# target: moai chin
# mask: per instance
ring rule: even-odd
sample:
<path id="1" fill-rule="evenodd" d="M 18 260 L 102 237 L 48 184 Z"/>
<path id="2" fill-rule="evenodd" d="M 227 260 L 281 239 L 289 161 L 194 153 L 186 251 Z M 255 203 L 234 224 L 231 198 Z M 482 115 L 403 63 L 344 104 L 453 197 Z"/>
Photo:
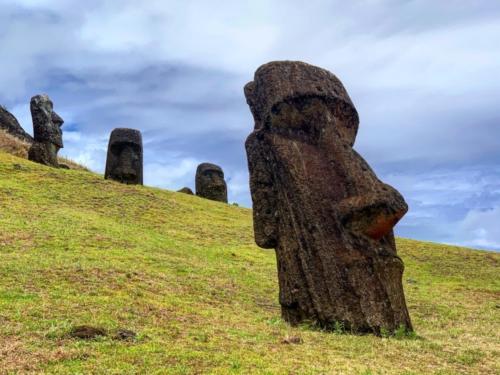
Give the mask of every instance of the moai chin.
<path id="1" fill-rule="evenodd" d="M 396 253 L 393 227 L 407 211 L 407 205 L 398 191 L 380 181 L 366 162 L 353 148 L 359 121 L 357 112 L 340 80 L 329 71 L 301 62 L 283 61 L 265 64 L 256 71 L 254 80 L 245 86 L 245 95 L 255 121 L 255 128 L 246 141 L 253 209 L 255 240 L 260 247 L 276 249 L 282 317 L 293 325 L 306 321 L 312 321 L 323 327 L 328 328 L 340 323 L 348 330 L 355 332 L 393 332 L 400 327 L 411 330 L 412 326 L 407 309 L 402 285 L 403 263 Z"/>
<path id="2" fill-rule="evenodd" d="M 143 184 L 143 153 L 142 136 L 139 130 L 124 128 L 116 128 L 111 133 L 108 146 L 105 174 L 105 179 L 110 179 L 127 184 Z"/>
<path id="3" fill-rule="evenodd" d="M 209 163 L 202 163 L 197 168 L 195 182 L 196 195 L 208 199 L 227 203 L 227 186 L 224 177 L 223 170 L 217 165 Z"/>
<path id="4" fill-rule="evenodd" d="M 59 167 L 57 156 L 59 149 L 63 148 L 62 133 L 62 126 L 64 122 L 62 118 L 53 110 L 53 103 L 47 95 L 43 94 L 32 97 L 30 103 L 30 109 L 32 117 L 34 134 L 34 141 L 31 146 L 28 153 L 28 159 L 38 163 L 55 167 Z"/>

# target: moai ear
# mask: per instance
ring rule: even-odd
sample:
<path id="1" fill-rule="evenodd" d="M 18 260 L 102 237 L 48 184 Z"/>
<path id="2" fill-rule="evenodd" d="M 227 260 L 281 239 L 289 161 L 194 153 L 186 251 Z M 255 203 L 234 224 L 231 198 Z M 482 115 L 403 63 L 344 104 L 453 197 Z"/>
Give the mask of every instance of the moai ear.
<path id="1" fill-rule="evenodd" d="M 250 176 L 250 188 L 253 204 L 253 217 L 255 240 L 258 246 L 264 248 L 276 248 L 279 239 L 276 195 L 273 186 L 272 176 L 268 168 L 267 161 L 263 158 L 264 154 L 258 140 L 255 131 L 247 139 L 245 145 L 247 154 Z"/>
<path id="2" fill-rule="evenodd" d="M 255 89 L 255 82 L 251 81 L 244 86 L 244 94 L 248 105 L 254 118 L 255 125 L 255 129 L 259 129 L 262 125 L 261 122 L 261 118 L 260 118 L 258 109 L 256 108 L 256 104 L 254 95 Z"/>

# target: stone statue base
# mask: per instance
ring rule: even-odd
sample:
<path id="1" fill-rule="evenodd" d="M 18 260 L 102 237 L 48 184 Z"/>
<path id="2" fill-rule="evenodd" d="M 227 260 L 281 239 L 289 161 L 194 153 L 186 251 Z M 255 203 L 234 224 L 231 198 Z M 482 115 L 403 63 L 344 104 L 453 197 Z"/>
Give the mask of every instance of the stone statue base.
<path id="1" fill-rule="evenodd" d="M 29 150 L 28 155 L 28 159 L 35 162 L 46 165 L 54 167 L 59 167 L 59 165 L 57 157 L 57 153 L 59 149 L 55 144 L 48 142 L 33 142 Z"/>

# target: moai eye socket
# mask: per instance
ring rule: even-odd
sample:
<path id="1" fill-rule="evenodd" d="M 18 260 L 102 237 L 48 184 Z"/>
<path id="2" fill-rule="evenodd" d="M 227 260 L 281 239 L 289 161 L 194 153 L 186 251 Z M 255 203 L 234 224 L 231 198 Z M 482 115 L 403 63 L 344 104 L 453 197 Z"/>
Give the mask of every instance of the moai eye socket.
<path id="1" fill-rule="evenodd" d="M 141 150 L 139 145 L 135 144 L 136 143 L 132 143 L 130 144 L 129 145 L 129 146 L 132 150 L 134 154 L 134 156 L 136 156 L 137 157 L 140 153 Z"/>
<path id="2" fill-rule="evenodd" d="M 323 98 L 313 97 L 301 97 L 291 100 L 279 103 L 274 106 L 266 124 L 267 129 L 282 135 L 298 139 L 304 142 L 310 142 L 314 143 L 318 141 L 321 134 L 329 127 L 334 126 L 335 117 L 330 107 Z"/>
<path id="3" fill-rule="evenodd" d="M 123 143 L 115 143 L 111 145 L 111 152 L 116 155 L 118 156 L 122 151 L 124 148 L 125 144 Z"/>

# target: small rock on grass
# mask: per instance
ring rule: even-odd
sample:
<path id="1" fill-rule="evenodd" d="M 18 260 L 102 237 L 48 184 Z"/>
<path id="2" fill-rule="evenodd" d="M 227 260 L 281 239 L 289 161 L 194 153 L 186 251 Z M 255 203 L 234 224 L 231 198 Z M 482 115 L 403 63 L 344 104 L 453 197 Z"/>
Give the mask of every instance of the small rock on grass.
<path id="1" fill-rule="evenodd" d="M 137 335 L 134 331 L 129 330 L 125 329 L 118 329 L 113 337 L 114 339 L 119 340 L 129 341 L 134 340 L 136 339 Z"/>
<path id="2" fill-rule="evenodd" d="M 99 336 L 105 336 L 107 335 L 106 331 L 102 328 L 84 325 L 80 326 L 77 326 L 73 328 L 70 332 L 70 336 L 74 338 L 85 339 L 91 339 L 95 338 Z"/>
<path id="3" fill-rule="evenodd" d="M 303 341 L 301 337 L 297 336 L 287 336 L 280 342 L 283 344 L 299 344 L 303 343 Z"/>

